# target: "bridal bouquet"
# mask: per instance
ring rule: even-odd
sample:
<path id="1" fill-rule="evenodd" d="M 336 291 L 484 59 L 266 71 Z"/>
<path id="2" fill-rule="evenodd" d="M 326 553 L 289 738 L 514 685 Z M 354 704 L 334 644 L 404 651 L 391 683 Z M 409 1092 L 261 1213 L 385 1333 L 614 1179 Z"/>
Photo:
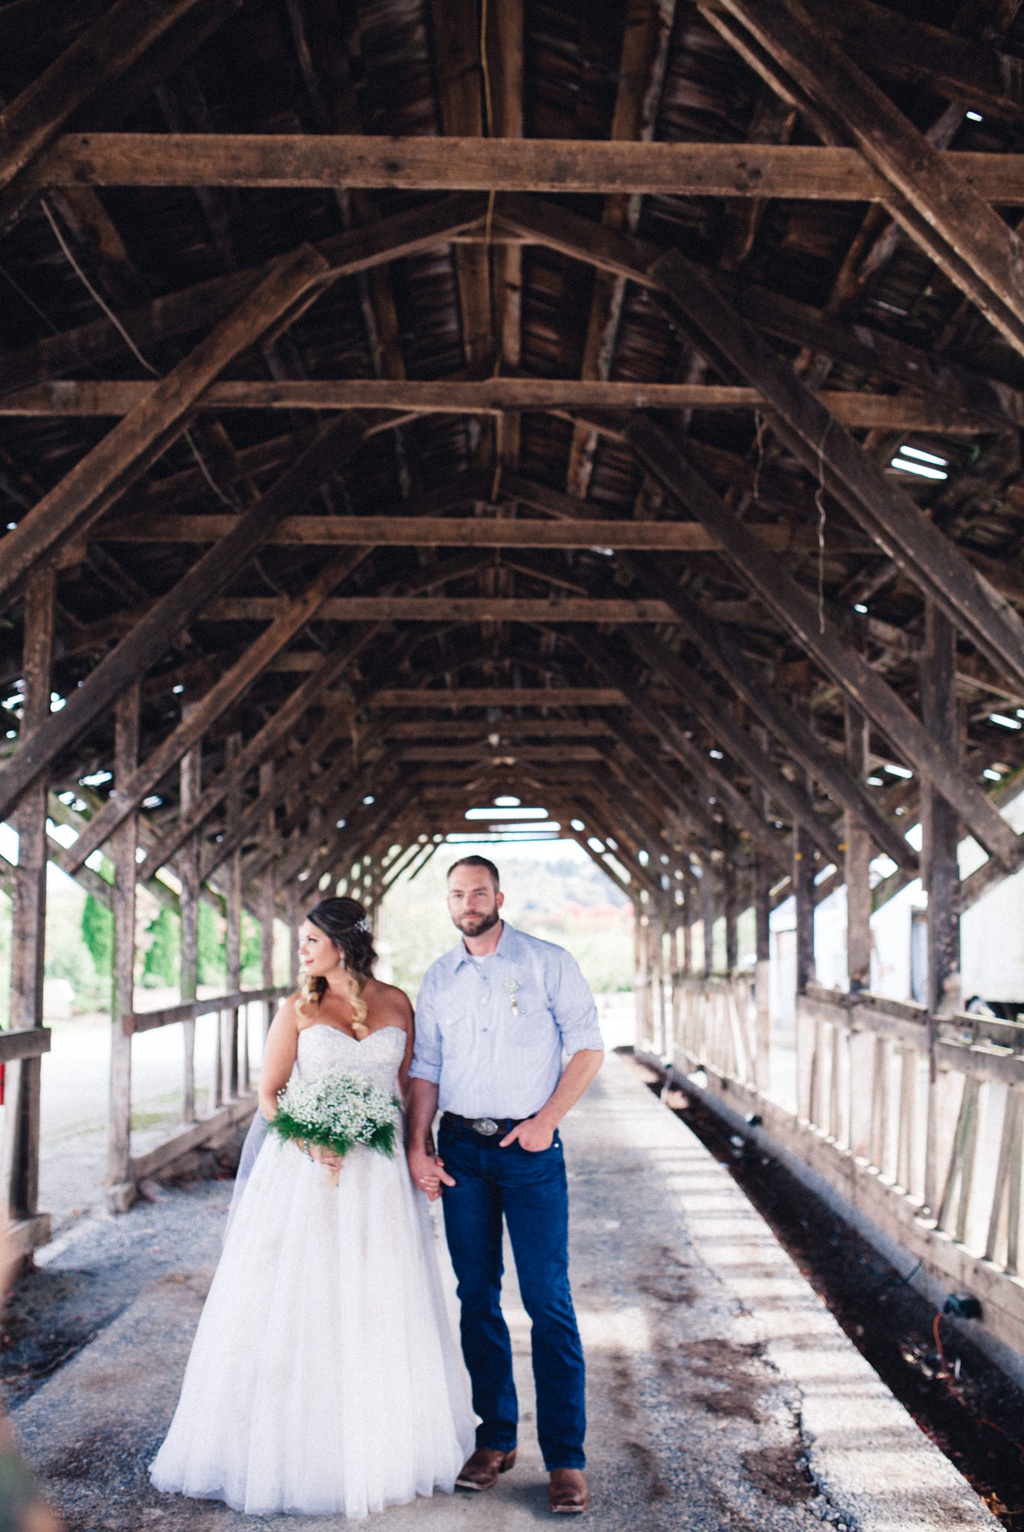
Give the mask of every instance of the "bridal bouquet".
<path id="1" fill-rule="evenodd" d="M 319 1145 L 342 1157 L 357 1145 L 363 1145 L 389 1156 L 393 1156 L 400 1103 L 367 1077 L 334 1068 L 307 1082 L 294 1080 L 278 1094 L 278 1113 L 270 1123 L 270 1129 L 284 1139 Z M 336 1183 L 337 1171 L 330 1176 Z"/>

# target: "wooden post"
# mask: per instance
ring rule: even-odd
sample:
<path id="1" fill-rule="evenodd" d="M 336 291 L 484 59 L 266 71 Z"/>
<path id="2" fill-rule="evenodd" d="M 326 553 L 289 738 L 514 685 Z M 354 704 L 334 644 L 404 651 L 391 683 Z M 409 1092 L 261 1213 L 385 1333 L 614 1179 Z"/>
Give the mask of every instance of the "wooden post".
<path id="1" fill-rule="evenodd" d="M 260 899 L 261 984 L 265 988 L 272 988 L 275 982 L 274 961 L 274 927 L 276 910 L 273 866 L 269 865 L 264 871 L 259 881 Z M 260 764 L 258 781 L 260 797 L 269 793 L 273 785 L 274 767 L 272 760 Z M 267 1001 L 265 1023 L 268 1031 L 274 1014 L 274 1001 Z M 272 809 L 267 816 L 266 832 L 269 839 L 274 836 L 274 814 Z"/>
<path id="2" fill-rule="evenodd" d="M 939 794 L 932 782 L 923 780 L 921 798 L 923 840 L 921 861 L 928 898 L 928 992 L 929 1107 L 926 1136 L 924 1196 L 927 1207 L 935 1212 L 938 1192 L 938 1167 L 936 1163 L 936 1060 L 937 1018 L 960 1008 L 959 916 L 960 890 L 957 850 L 960 827 L 956 810 Z M 925 643 L 921 663 L 922 721 L 939 745 L 955 760 L 960 754 L 960 730 L 955 688 L 956 633 L 950 620 L 930 600 L 926 605 Z"/>
<path id="3" fill-rule="evenodd" d="M 847 962 L 849 992 L 854 993 L 870 988 L 871 931 L 870 927 L 871 899 L 869 872 L 872 850 L 870 835 L 859 818 L 847 808 L 844 817 L 844 868 L 847 893 Z M 864 782 L 868 765 L 868 724 L 863 714 L 847 699 L 845 705 L 845 758 L 851 773 Z"/>
<path id="4" fill-rule="evenodd" d="M 688 860 L 684 865 L 683 889 L 684 893 L 683 918 L 683 946 L 682 967 L 685 977 L 692 977 L 694 972 L 693 953 L 693 927 L 695 923 L 697 910 L 697 881 L 694 876 L 691 865 Z"/>
<path id="5" fill-rule="evenodd" d="M 286 902 L 289 931 L 289 983 L 298 975 L 299 961 L 298 945 L 299 941 L 298 932 L 302 917 L 302 904 L 301 887 L 294 878 L 288 886 L 286 892 Z"/>
<path id="6" fill-rule="evenodd" d="M 19 837 L 18 862 L 12 877 L 12 932 L 10 1028 L 17 1031 L 43 1025 L 43 979 L 46 923 L 47 791 L 45 779 L 39 779 L 23 794 L 11 819 Z M 17 1222 L 37 1216 L 40 1118 L 41 1059 L 36 1057 L 6 1064 L 7 1088 L 6 1170 L 8 1177 L 10 1217 Z M 55 575 L 52 568 L 37 573 L 28 584 L 24 613 L 22 740 L 26 740 L 43 726 L 50 715 L 52 657 L 53 653 Z"/>
<path id="7" fill-rule="evenodd" d="M 124 1032 L 123 1017 L 134 1011 L 134 966 L 135 962 L 137 814 L 132 814 L 122 821 L 111 840 L 115 876 L 113 895 L 114 933 L 114 961 L 111 1000 L 111 1058 L 108 1157 L 108 1204 L 112 1212 L 126 1212 L 135 1200 L 136 1190 L 131 1171 L 131 1087 L 132 1037 Z M 114 790 L 130 779 L 138 763 L 140 684 L 137 680 L 118 700 L 115 716 Z"/>
<path id="8" fill-rule="evenodd" d="M 710 851 L 707 851 L 703 859 L 701 886 L 701 902 L 704 943 L 703 974 L 705 978 L 710 978 L 714 971 L 713 942 L 713 930 L 715 914 L 715 895 L 713 866 Z"/>
<path id="9" fill-rule="evenodd" d="M 183 847 L 179 859 L 181 887 L 180 998 L 183 1003 L 197 998 L 198 967 L 199 856 L 200 852 L 198 835 L 191 835 Z M 184 1042 L 184 1089 L 183 1118 L 185 1122 L 194 1122 L 196 1117 L 195 1084 L 195 1046 L 196 1022 L 192 1020 L 182 1023 Z M 201 758 L 200 747 L 196 746 L 183 757 L 180 766 L 180 813 L 188 813 L 200 791 Z"/>
<path id="10" fill-rule="evenodd" d="M 736 863 L 731 854 L 727 854 L 722 873 L 723 897 L 723 905 L 725 922 L 726 969 L 730 976 L 738 967 L 738 938 L 737 925 L 739 898 L 738 880 Z"/>
<path id="11" fill-rule="evenodd" d="M 796 988 L 798 996 L 815 977 L 813 914 L 813 885 L 814 869 L 812 844 L 809 835 L 800 826 L 795 826 L 793 833 L 793 883 L 796 911 Z"/>
<path id="12" fill-rule="evenodd" d="M 758 858 L 754 865 L 755 971 L 756 1046 L 755 1055 L 755 1078 L 759 1090 L 766 1091 L 770 1085 L 771 1016 L 770 1011 L 770 906 L 771 868 L 763 858 Z"/>
<path id="13" fill-rule="evenodd" d="M 241 849 L 237 846 L 228 863 L 226 914 L 226 975 L 228 992 L 237 992 L 241 987 L 241 947 L 242 889 Z M 223 1099 L 235 1099 L 239 1093 L 240 1053 L 244 1080 L 248 1084 L 248 1058 L 247 1025 L 243 1037 L 239 1037 L 239 1019 L 247 1013 L 234 1008 L 221 1013 L 221 1082 Z M 236 785 L 229 795 L 227 804 L 228 822 L 233 824 L 241 811 L 240 785 Z M 232 734 L 227 741 L 226 758 L 228 766 L 237 759 L 242 747 L 241 734 Z"/>

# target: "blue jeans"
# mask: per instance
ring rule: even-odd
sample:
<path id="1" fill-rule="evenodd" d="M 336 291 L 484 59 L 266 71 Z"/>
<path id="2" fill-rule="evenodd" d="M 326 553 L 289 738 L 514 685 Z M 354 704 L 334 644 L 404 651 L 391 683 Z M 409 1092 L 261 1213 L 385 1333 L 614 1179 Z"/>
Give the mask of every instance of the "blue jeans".
<path id="1" fill-rule="evenodd" d="M 532 1322 L 532 1356 L 537 1405 L 538 1437 L 546 1469 L 584 1467 L 585 1368 L 568 1279 L 568 1197 L 562 1145 L 557 1133 L 550 1149 L 532 1154 L 515 1143 L 504 1149 L 470 1129 L 442 1120 L 438 1152 L 457 1184 L 443 1190 L 446 1236 L 458 1285 L 463 1353 L 471 1379 L 474 1409 L 481 1418 L 475 1445 L 509 1452 L 515 1447 L 518 1416 L 509 1333 L 500 1309 L 502 1261 L 502 1217 L 507 1224 L 523 1303 Z"/>

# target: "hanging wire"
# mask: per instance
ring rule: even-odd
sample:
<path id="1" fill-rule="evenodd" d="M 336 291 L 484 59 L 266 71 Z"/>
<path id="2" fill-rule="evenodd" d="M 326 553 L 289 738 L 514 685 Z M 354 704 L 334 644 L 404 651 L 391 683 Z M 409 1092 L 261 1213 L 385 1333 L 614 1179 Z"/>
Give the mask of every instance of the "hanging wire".
<path id="1" fill-rule="evenodd" d="M 154 377 L 158 379 L 162 376 L 142 353 L 123 324 L 90 281 L 65 240 L 46 200 L 42 197 L 40 204 L 59 246 L 65 257 L 94 301 L 121 336 L 139 363 Z M 211 473 L 189 429 L 184 429 L 183 436 L 205 480 L 221 502 L 232 509 L 238 510 L 237 503 L 220 488 Z"/>
<path id="2" fill-rule="evenodd" d="M 760 494 L 760 479 L 765 460 L 764 439 L 764 418 L 759 408 L 755 412 L 755 424 L 756 430 L 755 441 L 757 456 L 753 480 L 753 501 L 758 503 Z"/>
<path id="3" fill-rule="evenodd" d="M 825 488 L 824 467 L 824 448 L 832 422 L 831 415 L 827 421 L 818 448 L 818 485 L 814 498 L 818 513 L 817 530 L 818 556 L 818 612 L 819 632 L 823 635 L 825 631 L 824 600 L 824 564 L 826 517 L 824 497 Z"/>

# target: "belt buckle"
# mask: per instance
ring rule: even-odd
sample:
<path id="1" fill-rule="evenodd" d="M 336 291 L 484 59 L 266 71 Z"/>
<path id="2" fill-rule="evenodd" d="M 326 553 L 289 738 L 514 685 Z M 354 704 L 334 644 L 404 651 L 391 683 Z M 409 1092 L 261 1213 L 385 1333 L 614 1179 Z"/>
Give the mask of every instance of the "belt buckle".
<path id="1" fill-rule="evenodd" d="M 499 1130 L 499 1124 L 493 1119 L 485 1117 L 472 1120 L 472 1126 L 473 1130 L 482 1136 L 490 1137 L 496 1134 Z"/>

